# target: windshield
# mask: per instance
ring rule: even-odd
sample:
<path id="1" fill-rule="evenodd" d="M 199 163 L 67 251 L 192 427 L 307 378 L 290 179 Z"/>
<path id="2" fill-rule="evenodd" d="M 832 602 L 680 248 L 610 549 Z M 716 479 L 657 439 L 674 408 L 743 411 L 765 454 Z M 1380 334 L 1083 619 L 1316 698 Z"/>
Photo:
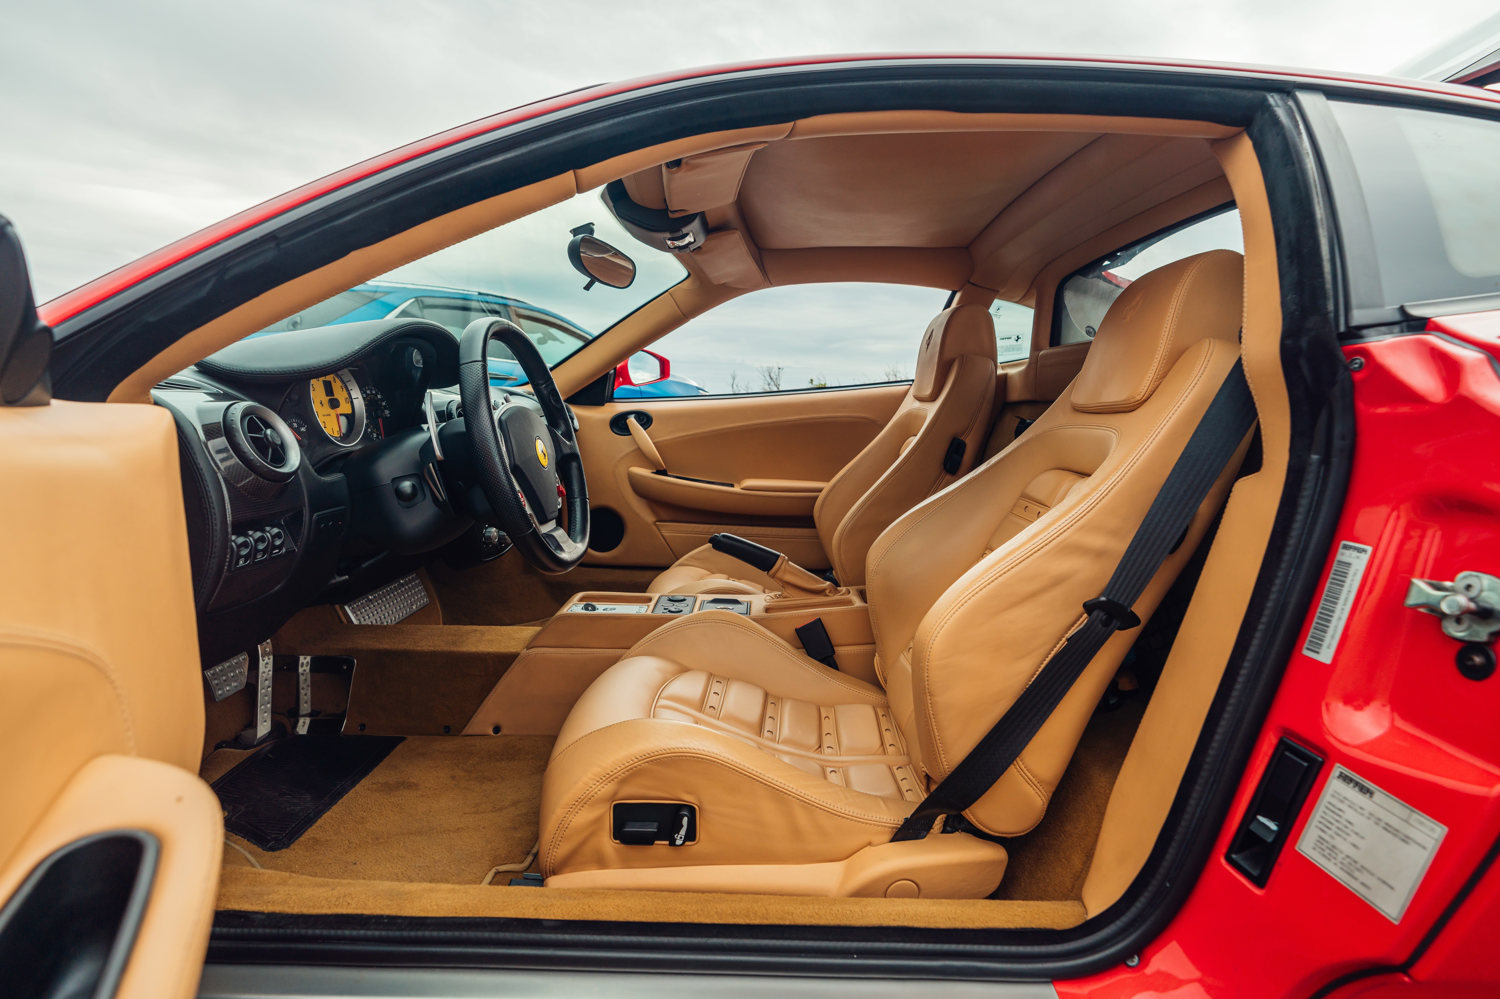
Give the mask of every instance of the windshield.
<path id="1" fill-rule="evenodd" d="M 526 332 L 549 366 L 556 366 L 595 336 L 684 278 L 686 271 L 672 255 L 653 250 L 634 240 L 612 217 L 596 193 L 590 191 L 407 264 L 296 313 L 260 331 L 258 335 L 375 319 L 411 317 L 435 321 L 457 336 L 475 319 L 493 316 L 509 319 Z M 594 223 L 596 235 L 621 249 L 636 261 L 636 277 L 626 289 L 615 289 L 600 283 L 585 291 L 586 278 L 570 265 L 567 253 L 571 230 L 588 221 Z M 499 344 L 491 344 L 492 370 L 497 377 L 514 364 Z M 522 379 L 518 369 L 502 381 L 514 383 Z"/>

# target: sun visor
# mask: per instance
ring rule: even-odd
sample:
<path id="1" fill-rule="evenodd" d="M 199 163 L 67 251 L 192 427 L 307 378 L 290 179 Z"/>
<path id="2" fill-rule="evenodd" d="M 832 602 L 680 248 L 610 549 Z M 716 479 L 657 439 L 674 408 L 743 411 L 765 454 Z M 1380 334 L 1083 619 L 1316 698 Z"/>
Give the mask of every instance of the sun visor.
<path id="1" fill-rule="evenodd" d="M 669 162 L 662 167 L 663 196 L 669 212 L 675 218 L 731 204 L 736 200 L 743 177 L 753 155 L 768 144 L 761 142 L 732 147 Z"/>
<path id="2" fill-rule="evenodd" d="M 667 210 L 647 208 L 633 201 L 627 192 L 623 181 L 617 180 L 605 186 L 602 196 L 606 206 L 619 223 L 635 238 L 652 248 L 669 252 L 688 252 L 696 249 L 704 243 L 708 234 L 708 224 L 702 212 L 684 216 L 673 216 Z"/>

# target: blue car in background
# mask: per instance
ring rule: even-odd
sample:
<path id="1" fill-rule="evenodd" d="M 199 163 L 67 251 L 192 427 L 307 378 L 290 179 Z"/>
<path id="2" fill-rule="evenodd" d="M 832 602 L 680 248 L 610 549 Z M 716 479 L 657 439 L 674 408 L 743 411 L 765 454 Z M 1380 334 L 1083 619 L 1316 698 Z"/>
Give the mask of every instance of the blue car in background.
<path id="1" fill-rule="evenodd" d="M 411 317 L 432 320 L 458 336 L 473 320 L 490 316 L 511 320 L 528 335 L 547 364 L 553 367 L 594 336 L 555 312 L 512 297 L 476 291 L 384 281 L 367 282 L 306 309 L 258 332 L 256 336 L 300 329 L 387 318 Z M 690 379 L 671 376 L 669 360 L 651 351 L 640 351 L 615 368 L 613 398 L 642 398 L 707 394 L 705 389 Z M 515 361 L 504 357 L 490 357 L 491 384 L 505 388 L 524 385 L 527 379 Z"/>

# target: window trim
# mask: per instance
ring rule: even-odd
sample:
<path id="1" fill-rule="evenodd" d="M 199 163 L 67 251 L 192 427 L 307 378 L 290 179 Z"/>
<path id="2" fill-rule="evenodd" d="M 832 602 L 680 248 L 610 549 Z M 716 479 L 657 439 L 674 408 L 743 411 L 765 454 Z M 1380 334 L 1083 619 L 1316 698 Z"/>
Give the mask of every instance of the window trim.
<path id="1" fill-rule="evenodd" d="M 1062 293 L 1068 282 L 1100 264 L 1111 256 L 1144 244 L 1157 242 L 1198 223 L 1237 209 L 1237 204 L 1232 200 L 1185 218 L 1107 252 L 1079 267 L 1058 281 L 1054 290 L 1052 307 L 1051 324 L 1045 349 L 1073 345 L 1061 343 Z M 1076 341 L 1081 344 L 1093 341 Z"/>

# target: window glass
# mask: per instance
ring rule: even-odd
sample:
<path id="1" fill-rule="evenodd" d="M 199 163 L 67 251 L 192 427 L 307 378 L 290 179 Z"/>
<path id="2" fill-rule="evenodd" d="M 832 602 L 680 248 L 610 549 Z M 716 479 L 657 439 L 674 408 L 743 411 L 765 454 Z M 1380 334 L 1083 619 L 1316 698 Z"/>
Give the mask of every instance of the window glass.
<path id="1" fill-rule="evenodd" d="M 994 324 L 997 344 L 997 361 L 1001 363 L 1026 358 L 1030 352 L 1034 311 L 1030 308 L 1013 302 L 998 300 L 991 304 L 989 311 Z"/>
<path id="2" fill-rule="evenodd" d="M 263 332 L 278 332 L 327 325 L 340 321 L 349 321 L 341 318 L 357 312 L 382 296 L 380 292 L 363 288 L 355 288 L 309 307 L 266 328 Z"/>
<path id="3" fill-rule="evenodd" d="M 1500 161 L 1500 122 L 1455 114 L 1334 101 L 1330 104 L 1349 148 L 1361 187 L 1379 264 L 1379 286 L 1384 302 L 1359 304 L 1394 306 L 1420 301 L 1500 293 L 1500 187 L 1495 180 L 1495 164 Z M 1340 203 L 1340 213 L 1356 209 Z"/>
<path id="4" fill-rule="evenodd" d="M 948 293 L 929 288 L 858 283 L 777 286 L 732 299 L 653 343 L 650 351 L 668 359 L 672 379 L 686 381 L 707 394 L 720 395 L 802 390 L 911 380 L 922 331 L 943 306 Z"/>
<path id="5" fill-rule="evenodd" d="M 1143 275 L 1164 265 L 1201 252 L 1216 249 L 1243 250 L 1240 216 L 1236 209 L 1230 209 L 1155 235 L 1114 252 L 1077 271 L 1061 283 L 1054 312 L 1052 345 L 1061 345 L 1092 340 L 1109 307 L 1128 285 Z"/>
<path id="6" fill-rule="evenodd" d="M 572 353 L 590 338 L 587 333 L 560 319 L 553 319 L 526 312 L 518 312 L 512 317 L 536 345 L 544 360 L 549 366 L 553 366 Z"/>
<path id="7" fill-rule="evenodd" d="M 441 297 L 436 295 L 422 295 L 413 297 L 390 312 L 390 317 L 408 317 L 424 319 L 439 323 L 457 335 L 473 320 L 490 316 L 512 318 L 510 311 L 500 304 Z"/>
<path id="8" fill-rule="evenodd" d="M 396 316 L 412 316 L 434 320 L 458 335 L 472 320 L 490 315 L 512 318 L 531 336 L 550 366 L 560 362 L 592 338 L 684 278 L 686 270 L 672 254 L 653 250 L 629 236 L 608 211 L 595 191 L 571 199 L 416 260 L 311 307 L 260 332 L 268 333 Z M 636 274 L 630 286 L 619 290 L 600 283 L 585 291 L 586 278 L 570 265 L 567 253 L 573 227 L 592 221 L 596 236 L 615 245 L 636 262 Z M 505 353 L 495 344 L 494 353 Z"/>

